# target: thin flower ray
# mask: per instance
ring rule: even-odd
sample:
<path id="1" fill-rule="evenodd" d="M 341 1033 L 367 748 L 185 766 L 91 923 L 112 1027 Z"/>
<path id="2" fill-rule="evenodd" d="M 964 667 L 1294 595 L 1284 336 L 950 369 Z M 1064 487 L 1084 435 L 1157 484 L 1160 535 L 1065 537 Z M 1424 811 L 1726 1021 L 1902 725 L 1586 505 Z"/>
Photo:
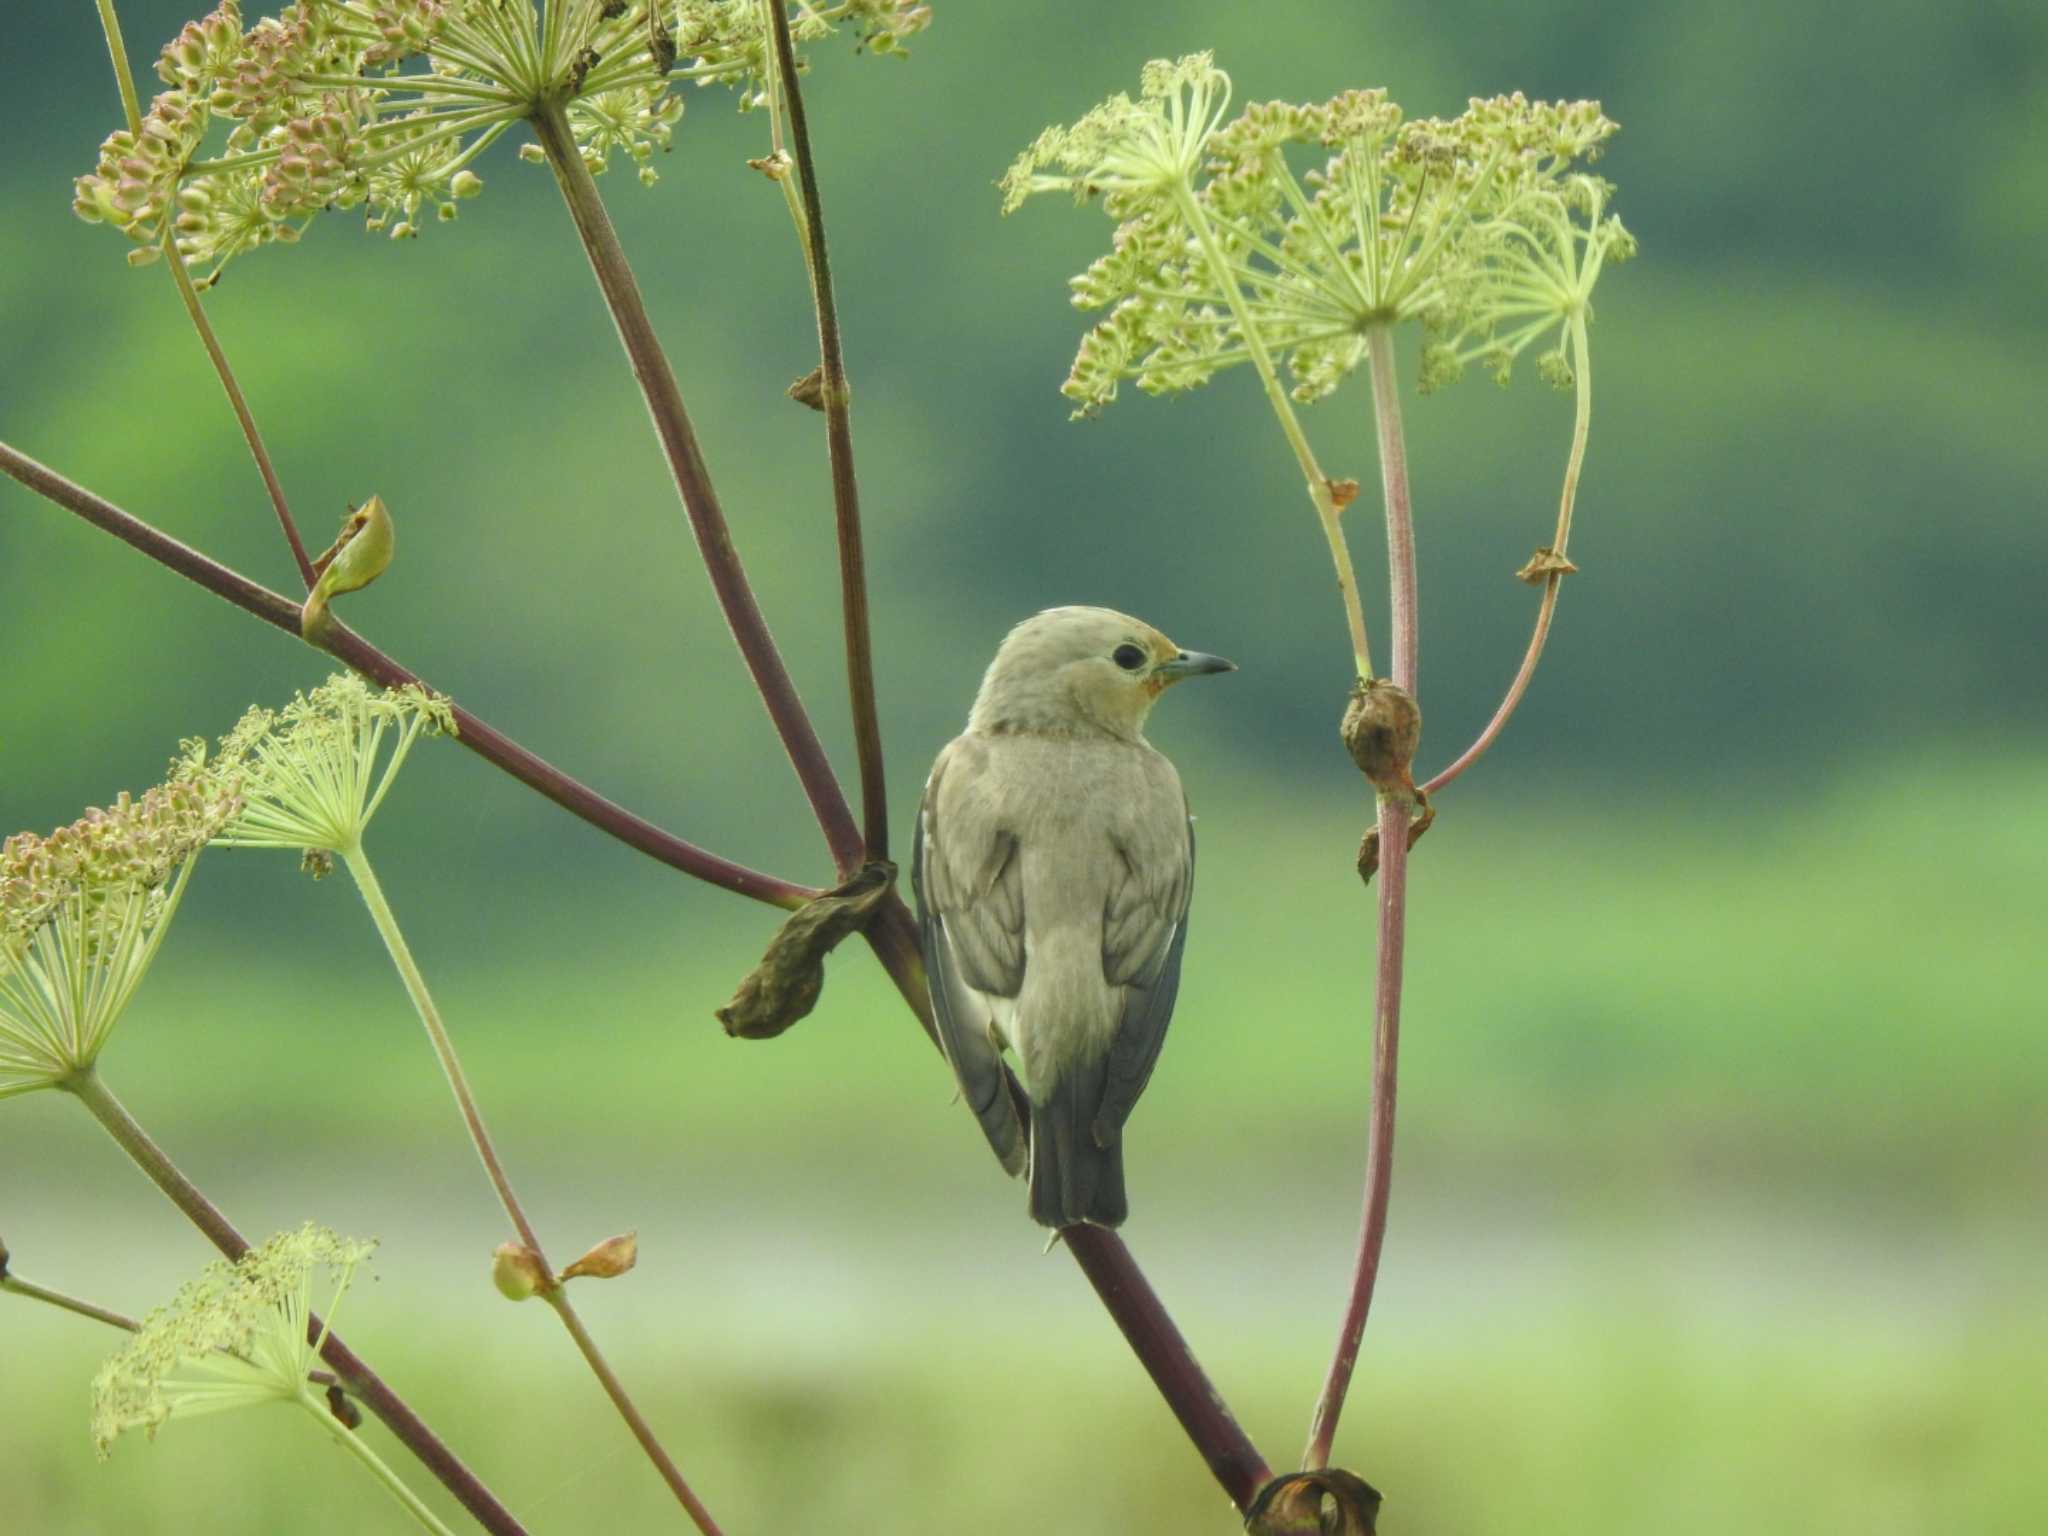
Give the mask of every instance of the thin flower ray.
<path id="1" fill-rule="evenodd" d="M 218 771 L 236 773 L 242 802 L 240 811 L 216 839 L 224 846 L 307 849 L 344 854 L 356 848 L 418 737 L 428 731 L 453 733 L 454 721 L 446 701 L 414 687 L 377 691 L 355 676 L 344 673 L 294 700 L 279 713 L 253 708 L 221 743 Z"/>
<path id="2" fill-rule="evenodd" d="M 21 832 L 0 846 L 0 1098 L 64 1084 L 92 1067 L 149 970 L 181 901 L 199 852 L 240 805 L 232 785 L 209 773 L 200 754 L 188 750 L 173 766 L 171 780 L 136 797 L 125 795 L 44 837 Z"/>

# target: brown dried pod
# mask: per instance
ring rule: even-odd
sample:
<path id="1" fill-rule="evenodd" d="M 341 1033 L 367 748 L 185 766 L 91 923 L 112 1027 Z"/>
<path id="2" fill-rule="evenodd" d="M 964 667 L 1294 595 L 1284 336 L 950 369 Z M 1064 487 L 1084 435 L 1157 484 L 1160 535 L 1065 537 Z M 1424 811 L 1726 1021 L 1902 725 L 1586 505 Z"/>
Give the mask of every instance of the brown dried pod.
<path id="1" fill-rule="evenodd" d="M 1398 796 L 1412 805 L 1419 804 L 1411 774 L 1412 761 L 1419 742 L 1422 714 L 1411 695 L 1387 679 L 1375 679 L 1354 685 L 1339 731 L 1350 755 L 1381 796 Z"/>
<path id="2" fill-rule="evenodd" d="M 363 1421 L 362 1410 L 338 1383 L 326 1387 L 325 1397 L 331 1414 L 337 1421 L 350 1430 L 359 1429 Z"/>
<path id="3" fill-rule="evenodd" d="M 600 1241 L 562 1271 L 560 1278 L 564 1281 L 581 1276 L 596 1278 L 614 1278 L 631 1270 L 637 1261 L 637 1232 L 626 1232 Z"/>
<path id="4" fill-rule="evenodd" d="M 895 883 L 897 866 L 885 860 L 869 864 L 842 885 L 811 900 L 792 914 L 771 940 L 760 964 L 741 982 L 732 999 L 715 1013 L 729 1035 L 752 1039 L 773 1038 L 810 1013 L 823 989 L 825 956 L 845 938 L 863 927 Z"/>
<path id="5" fill-rule="evenodd" d="M 1529 561 L 1515 573 L 1518 579 L 1533 586 L 1543 586 L 1553 575 L 1560 576 L 1577 572 L 1578 567 L 1562 554 L 1549 547 L 1539 547 Z"/>
<path id="6" fill-rule="evenodd" d="M 1369 885 L 1377 871 L 1380 861 L 1380 838 L 1378 828 L 1376 824 L 1367 829 L 1362 839 L 1357 858 L 1357 870 L 1362 881 Z M 1423 834 L 1433 823 L 1437 813 L 1434 806 L 1427 803 L 1418 789 L 1416 796 L 1423 808 L 1411 821 L 1407 838 L 1408 848 L 1412 850 Z"/>
<path id="7" fill-rule="evenodd" d="M 1289 1474 L 1275 1479 L 1257 1493 L 1248 1512 L 1245 1528 L 1252 1536 L 1373 1536 L 1382 1499 L 1377 1490 L 1352 1473 L 1337 1468 Z"/>
<path id="8" fill-rule="evenodd" d="M 825 394 L 823 368 L 821 364 L 790 385 L 786 392 L 791 399 L 812 410 L 822 412 L 825 408 Z"/>

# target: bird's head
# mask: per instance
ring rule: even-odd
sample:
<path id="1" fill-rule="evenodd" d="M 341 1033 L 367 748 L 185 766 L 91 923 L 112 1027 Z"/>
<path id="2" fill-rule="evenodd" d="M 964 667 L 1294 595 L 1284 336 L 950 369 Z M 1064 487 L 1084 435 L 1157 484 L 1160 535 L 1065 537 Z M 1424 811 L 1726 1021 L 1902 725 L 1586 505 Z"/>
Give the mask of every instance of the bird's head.
<path id="1" fill-rule="evenodd" d="M 1049 609 L 1019 623 L 1004 640 L 983 680 L 968 723 L 971 730 L 1066 735 L 1099 733 L 1130 740 L 1139 740 L 1149 710 L 1166 688 L 1185 677 L 1236 670 L 1234 664 L 1217 656 L 1183 650 L 1152 626 L 1113 610 L 1079 606 Z"/>

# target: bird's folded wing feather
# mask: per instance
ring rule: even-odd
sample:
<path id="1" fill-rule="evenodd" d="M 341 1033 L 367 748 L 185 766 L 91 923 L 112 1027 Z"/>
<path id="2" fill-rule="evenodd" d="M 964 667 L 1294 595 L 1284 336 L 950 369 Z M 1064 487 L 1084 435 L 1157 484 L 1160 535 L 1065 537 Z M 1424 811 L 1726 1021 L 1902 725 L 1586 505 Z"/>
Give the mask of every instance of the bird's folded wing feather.
<path id="1" fill-rule="evenodd" d="M 1005 1067 L 988 1031 L 990 1012 L 986 997 L 1015 997 L 1021 989 L 1024 969 L 1023 889 L 1014 836 L 1002 827 L 995 802 L 983 789 L 985 747 L 964 737 L 942 752 L 927 784 L 920 810 L 913 859 L 913 883 L 934 1011 L 941 1042 L 961 1088 L 998 1157 L 1013 1174 L 1022 1170 L 1025 1152 L 1022 1129 L 1008 1091 Z"/>
<path id="2" fill-rule="evenodd" d="M 1124 987 L 1124 1005 L 1110 1052 L 1104 1097 L 1093 1124 L 1093 1137 L 1102 1147 L 1112 1145 L 1147 1083 L 1161 1049 L 1177 993 L 1193 882 L 1194 833 L 1183 804 L 1170 832 L 1149 840 L 1141 835 L 1116 841 L 1117 858 L 1105 909 L 1102 964 L 1106 981 Z"/>

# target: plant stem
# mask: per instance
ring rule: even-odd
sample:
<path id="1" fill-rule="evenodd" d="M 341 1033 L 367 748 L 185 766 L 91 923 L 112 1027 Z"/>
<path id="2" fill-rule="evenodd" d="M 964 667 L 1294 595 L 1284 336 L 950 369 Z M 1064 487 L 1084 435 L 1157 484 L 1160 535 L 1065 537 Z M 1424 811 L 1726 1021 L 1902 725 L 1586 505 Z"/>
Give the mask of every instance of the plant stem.
<path id="1" fill-rule="evenodd" d="M 316 580 L 315 570 L 297 529 L 284 492 L 256 422 L 202 306 L 201 299 L 185 267 L 166 238 L 166 262 L 187 311 L 223 387 L 260 474 L 304 586 L 310 592 Z"/>
<path id="2" fill-rule="evenodd" d="M 301 1393 L 297 1402 L 379 1481 L 424 1530 L 443 1536 L 453 1536 L 448 1528 L 417 1495 L 374 1451 L 365 1441 L 331 1413 L 322 1398 L 308 1390 Z"/>
<path id="3" fill-rule="evenodd" d="M 568 1300 L 564 1287 L 558 1284 L 544 1296 L 563 1322 L 605 1392 L 649 1458 L 703 1536 L 722 1536 L 719 1526 L 689 1485 L 638 1409 Z"/>
<path id="4" fill-rule="evenodd" d="M 1336 1429 L 1355 1364 L 1375 1288 L 1388 1214 L 1395 1121 L 1400 1012 L 1405 936 L 1406 865 L 1412 805 L 1396 796 L 1379 797 L 1380 869 L 1370 1119 L 1360 1234 L 1352 1288 L 1333 1357 L 1312 1421 L 1303 1467 L 1313 1471 L 1327 1466 Z M 1388 534 L 1395 685 L 1414 694 L 1418 651 L 1414 533 L 1390 328 L 1376 325 L 1368 338 Z"/>
<path id="5" fill-rule="evenodd" d="M 862 837 L 746 578 L 673 373 L 653 329 L 632 272 L 588 167 L 583 161 L 560 103 L 548 102 L 530 119 L 557 181 L 650 412 L 722 610 L 819 823 L 842 879 L 851 875 L 862 863 Z"/>
<path id="6" fill-rule="evenodd" d="M 1423 787 L 1425 795 L 1432 794 L 1460 776 L 1494 744 L 1525 694 L 1544 649 L 1565 571 L 1553 570 L 1547 575 L 1530 643 L 1510 687 L 1489 723 L 1469 748 Z M 1570 324 L 1575 382 L 1575 411 L 1573 435 L 1564 475 L 1557 526 L 1551 548 L 1558 557 L 1565 556 L 1590 423 L 1591 398 L 1590 363 L 1583 310 L 1573 314 Z"/>
<path id="7" fill-rule="evenodd" d="M 1254 1497 L 1273 1475 L 1203 1372 L 1116 1231 L 1083 1224 L 1062 1229 L 1060 1235 L 1214 1475 L 1240 1512 L 1248 1512 Z"/>
<path id="8" fill-rule="evenodd" d="M 1390 326 L 1382 323 L 1368 330 L 1368 345 L 1388 544 L 1391 627 L 1393 631 L 1391 681 L 1413 696 L 1417 687 L 1419 626 L 1417 620 L 1417 586 L 1413 521 L 1400 403 L 1396 380 L 1393 333 Z"/>
<path id="9" fill-rule="evenodd" d="M 742 866 L 667 832 L 597 793 L 451 701 L 460 743 L 558 805 L 629 846 L 702 881 L 787 911 L 817 896 L 817 890 Z M 0 471 L 179 574 L 295 638 L 299 636 L 300 606 L 127 513 L 0 441 Z M 431 685 L 337 620 L 318 637 L 318 647 L 380 686 Z"/>
<path id="10" fill-rule="evenodd" d="M 142 116 L 140 104 L 113 0 L 96 0 L 99 16 L 130 132 L 140 136 Z"/>
<path id="11" fill-rule="evenodd" d="M 526 1536 L 525 1529 L 486 1487 L 427 1426 L 410 1407 L 332 1332 L 326 1332 L 320 1353 L 349 1393 L 367 1405 L 484 1527 L 498 1536 Z M 225 1257 L 233 1261 L 247 1252 L 250 1245 L 226 1218 L 183 1174 L 112 1093 L 94 1068 L 88 1068 L 62 1085 L 80 1100 L 143 1172 Z M 319 1316 L 309 1317 L 309 1338 L 319 1338 L 324 1328 Z"/>
<path id="12" fill-rule="evenodd" d="M 669 865 L 727 889 L 791 910 L 819 892 L 731 865 L 646 823 L 560 773 L 457 706 L 458 739 L 498 766 L 612 836 Z M 298 634 L 299 607 L 137 519 L 0 442 L 0 470 L 153 559 L 289 634 Z M 939 1047 L 913 918 L 901 898 L 892 892 L 862 933 L 935 1048 Z M 1199 1373 L 1175 1369 L 1164 1330 L 1126 1331 L 1133 1349 L 1184 1424 L 1203 1413 L 1202 1401 L 1216 1396 Z M 421 680 L 338 622 L 322 638 L 322 647 L 373 681 L 388 687 Z M 1121 1244 L 1098 1255 L 1089 1277 L 1101 1294 L 1113 1282 L 1135 1297 L 1150 1291 Z M 1229 1452 L 1234 1463 L 1248 1467 L 1263 1463 L 1240 1429 Z"/>
<path id="13" fill-rule="evenodd" d="M 515 1192 L 483 1120 L 452 1041 L 367 857 L 359 844 L 341 853 L 425 1028 L 489 1180 L 520 1239 L 549 1280 L 544 1293 L 636 1439 L 704 1536 L 721 1536 L 708 1511 L 695 1496 L 574 1311 Z"/>
<path id="14" fill-rule="evenodd" d="M 1185 222 L 1195 231 L 1214 280 L 1225 294 L 1282 432 L 1295 455 L 1331 554 L 1349 631 L 1357 678 L 1365 682 L 1373 677 L 1369 643 L 1355 574 L 1329 477 L 1323 473 L 1279 377 L 1263 337 L 1244 302 L 1237 279 L 1217 243 L 1206 217 L 1185 185 L 1175 186 L 1176 199 Z"/>
<path id="15" fill-rule="evenodd" d="M 888 803 L 876 693 L 860 514 L 850 423 L 850 397 L 820 196 L 786 7 L 780 0 L 769 0 L 780 81 L 789 116 L 791 141 L 802 194 L 803 232 L 819 332 L 824 405 L 840 559 L 843 621 L 851 710 L 861 791 L 864 855 L 867 862 L 888 859 Z"/>
<path id="16" fill-rule="evenodd" d="M 1222 1488 L 1242 1513 L 1272 1473 L 1207 1377 L 1121 1238 L 1114 1231 L 1083 1225 L 1064 1229 L 1061 1238 Z M 866 939 L 937 1050 L 941 1049 L 930 1012 L 929 993 L 912 915 L 893 891 L 863 932 Z M 1023 1090 L 1006 1068 L 1009 1089 L 1022 1110 Z"/>
<path id="17" fill-rule="evenodd" d="M 519 1238 L 552 1275 L 538 1239 L 510 1183 L 471 1090 L 452 1041 L 361 844 L 340 852 L 424 1027 L 486 1173 Z"/>
<path id="18" fill-rule="evenodd" d="M 34 1283 L 12 1274 L 0 1273 L 0 1291 L 18 1294 L 89 1319 L 131 1332 L 139 1327 L 137 1321 L 117 1312 Z"/>
<path id="19" fill-rule="evenodd" d="M 164 261 L 226 394 L 258 469 L 306 588 L 311 591 L 316 575 L 304 548 L 278 478 L 252 414 L 202 306 L 196 289 L 176 249 L 174 236 L 167 213 L 162 242 Z M 142 123 L 139 100 L 113 0 L 96 0 L 130 132 L 140 136 Z"/>

